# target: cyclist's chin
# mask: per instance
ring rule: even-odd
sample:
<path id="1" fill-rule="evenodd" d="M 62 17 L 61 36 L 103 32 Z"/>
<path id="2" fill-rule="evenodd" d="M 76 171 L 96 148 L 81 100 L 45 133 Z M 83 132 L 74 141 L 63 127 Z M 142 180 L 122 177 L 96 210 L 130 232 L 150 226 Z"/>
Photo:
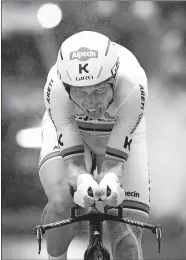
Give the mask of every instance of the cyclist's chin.
<path id="1" fill-rule="evenodd" d="M 105 111 L 106 110 L 102 107 L 100 107 L 96 109 L 86 109 L 84 110 L 87 116 L 92 119 L 100 119 L 103 115 Z"/>

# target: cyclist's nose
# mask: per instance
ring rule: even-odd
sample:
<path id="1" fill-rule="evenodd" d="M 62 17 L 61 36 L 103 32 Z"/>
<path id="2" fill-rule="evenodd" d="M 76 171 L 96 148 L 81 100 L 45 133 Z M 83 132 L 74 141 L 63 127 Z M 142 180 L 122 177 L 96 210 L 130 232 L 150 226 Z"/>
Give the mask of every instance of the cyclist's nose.
<path id="1" fill-rule="evenodd" d="M 87 94 L 89 95 L 87 96 L 85 101 L 86 103 L 86 105 L 91 106 L 92 106 L 96 103 L 96 99 L 94 94 L 93 93 L 89 93 L 91 94 Z"/>

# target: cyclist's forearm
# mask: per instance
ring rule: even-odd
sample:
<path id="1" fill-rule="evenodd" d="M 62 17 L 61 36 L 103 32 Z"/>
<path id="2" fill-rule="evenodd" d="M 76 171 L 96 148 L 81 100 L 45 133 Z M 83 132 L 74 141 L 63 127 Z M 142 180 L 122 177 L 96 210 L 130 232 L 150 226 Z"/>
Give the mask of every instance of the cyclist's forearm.
<path id="1" fill-rule="evenodd" d="M 64 163 L 67 170 L 68 177 L 67 178 L 70 185 L 71 183 L 73 187 L 76 188 L 76 183 L 77 177 L 81 174 L 89 174 L 89 173 L 86 168 L 85 160 L 83 155 L 81 155 L 71 158 L 65 159 Z"/>
<path id="2" fill-rule="evenodd" d="M 71 158 L 66 159 L 64 160 L 65 164 L 66 167 L 69 168 L 73 167 L 79 169 L 80 171 L 83 170 L 87 171 L 85 162 L 85 158 L 84 155 L 79 155 L 75 156 Z"/>
<path id="3" fill-rule="evenodd" d="M 106 173 L 111 172 L 116 174 L 120 182 L 122 183 L 124 171 L 124 163 L 116 161 L 116 160 L 105 158 L 103 161 L 101 171 L 98 178 L 98 181 L 102 181 L 101 180 Z"/>

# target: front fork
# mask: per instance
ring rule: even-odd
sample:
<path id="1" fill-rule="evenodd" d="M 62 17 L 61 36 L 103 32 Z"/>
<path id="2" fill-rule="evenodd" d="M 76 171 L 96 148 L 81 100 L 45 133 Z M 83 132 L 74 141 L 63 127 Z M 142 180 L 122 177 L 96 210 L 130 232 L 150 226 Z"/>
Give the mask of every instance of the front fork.
<path id="1" fill-rule="evenodd" d="M 103 222 L 96 222 L 92 220 L 89 223 L 89 233 L 90 235 L 89 240 L 89 244 L 86 251 L 85 252 L 84 256 L 84 260 L 110 260 L 110 254 L 108 250 L 103 244 Z"/>
<path id="2" fill-rule="evenodd" d="M 97 237 L 98 235 L 99 237 L 99 241 L 102 242 L 103 242 L 103 222 L 98 223 L 91 221 L 89 225 L 89 235 L 90 233 L 89 241 L 89 245 L 93 245 L 94 244 Z"/>

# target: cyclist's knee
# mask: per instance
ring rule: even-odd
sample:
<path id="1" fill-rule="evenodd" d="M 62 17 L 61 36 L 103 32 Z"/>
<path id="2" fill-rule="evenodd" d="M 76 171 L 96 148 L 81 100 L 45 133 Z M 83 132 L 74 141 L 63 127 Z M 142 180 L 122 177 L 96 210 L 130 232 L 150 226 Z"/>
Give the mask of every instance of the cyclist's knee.
<path id="1" fill-rule="evenodd" d="M 51 208 L 56 209 L 61 208 L 62 205 L 64 207 L 62 208 L 67 208 L 71 203 L 72 205 L 72 197 L 70 193 L 70 188 L 68 182 L 68 180 L 66 174 L 66 168 L 65 168 L 63 160 L 59 157 L 55 157 L 50 159 L 49 159 L 43 163 L 39 170 L 39 176 L 49 202 Z"/>
<path id="2" fill-rule="evenodd" d="M 72 205 L 71 200 L 66 198 L 66 200 L 63 199 L 65 198 L 60 197 L 58 198 L 54 198 L 49 200 L 48 205 L 48 210 L 53 213 L 59 215 L 67 215 L 68 212 L 68 216 L 70 214 L 69 209 L 70 211 L 70 206 Z"/>
<path id="3" fill-rule="evenodd" d="M 141 245 L 142 229 L 121 223 L 119 223 L 114 231 L 113 229 L 110 237 L 111 241 L 112 251 L 114 259 L 120 259 L 122 258 L 131 260 L 135 259 L 135 260 L 139 259 L 143 259 L 143 255 Z"/>
<path id="4" fill-rule="evenodd" d="M 141 228 L 134 226 L 122 223 L 121 223 L 112 222 L 108 223 L 108 229 L 111 243 L 112 251 L 114 259 L 123 259 L 121 258 L 133 260 L 134 259 L 143 259 L 143 254 L 141 245 L 141 241 L 143 230 Z M 145 221 L 147 220 L 147 217 L 145 216 L 134 214 L 130 213 L 132 214 L 125 214 L 127 215 L 124 217 L 128 217 L 134 220 Z"/>

